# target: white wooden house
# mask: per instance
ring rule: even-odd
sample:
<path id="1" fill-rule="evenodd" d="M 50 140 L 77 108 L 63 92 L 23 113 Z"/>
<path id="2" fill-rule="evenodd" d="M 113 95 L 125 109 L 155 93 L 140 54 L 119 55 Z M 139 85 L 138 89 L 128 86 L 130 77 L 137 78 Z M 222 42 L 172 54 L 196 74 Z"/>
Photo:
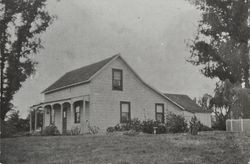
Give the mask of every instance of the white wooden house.
<path id="1" fill-rule="evenodd" d="M 165 94 L 157 90 L 146 83 L 139 76 L 119 54 L 98 62 L 69 72 L 64 75 L 42 92 L 44 95 L 44 102 L 37 105 L 34 105 L 30 108 L 35 111 L 43 111 L 43 127 L 47 126 L 52 123 L 56 125 L 61 133 L 68 131 L 77 126 L 80 128 L 82 133 L 88 132 L 88 126 L 96 126 L 105 131 L 107 127 L 122 123 L 133 118 L 137 118 L 141 120 L 148 119 L 158 120 L 159 121 L 164 122 L 167 112 L 171 112 L 182 115 L 189 121 L 193 115 L 196 115 L 201 122 L 211 128 L 211 122 L 210 113 L 204 111 L 193 101 L 187 95 L 169 94 Z M 35 126 L 37 129 L 37 116 L 35 113 Z"/>

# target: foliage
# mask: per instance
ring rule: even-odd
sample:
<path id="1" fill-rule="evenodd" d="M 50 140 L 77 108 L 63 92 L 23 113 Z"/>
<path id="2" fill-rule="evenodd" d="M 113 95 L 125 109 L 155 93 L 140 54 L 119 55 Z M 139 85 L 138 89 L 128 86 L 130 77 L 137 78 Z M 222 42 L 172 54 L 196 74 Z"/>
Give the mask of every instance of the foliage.
<path id="1" fill-rule="evenodd" d="M 11 137 L 15 134 L 17 133 L 17 128 L 12 124 L 7 123 L 9 122 L 4 121 L 1 119 L 0 118 L 1 124 L 1 138 L 10 137 Z"/>
<path id="2" fill-rule="evenodd" d="M 107 128 L 107 132 L 122 131 L 130 131 L 141 132 L 141 131 L 145 133 L 153 134 L 154 132 L 154 127 L 156 127 L 156 133 L 158 134 L 165 133 L 166 131 L 165 125 L 159 122 L 152 120 L 146 120 L 141 122 L 139 119 L 136 118 L 126 123 L 118 124 L 113 127 L 109 127 Z"/>
<path id="3" fill-rule="evenodd" d="M 78 126 L 74 127 L 71 129 L 71 135 L 79 135 L 81 131 L 81 128 Z"/>
<path id="4" fill-rule="evenodd" d="M 153 134 L 154 132 L 154 128 L 156 128 L 156 134 L 159 134 L 166 133 L 166 130 L 165 125 L 157 121 L 151 120 L 145 120 L 147 121 L 143 121 L 142 124 L 142 131 L 145 133 Z"/>
<path id="5" fill-rule="evenodd" d="M 250 117 L 250 89 L 237 87 L 235 88 L 234 89 L 234 103 L 233 101 L 231 112 L 232 110 L 232 118 L 237 118 L 249 119 Z"/>
<path id="6" fill-rule="evenodd" d="M 133 119 L 125 123 L 121 123 L 116 125 L 115 124 L 114 131 L 126 131 L 130 130 L 141 131 L 142 127 L 141 127 L 142 125 L 140 120 L 136 118 L 134 119 Z M 111 129 L 110 127 L 109 130 Z"/>
<path id="7" fill-rule="evenodd" d="M 200 98 L 202 99 L 199 99 L 197 103 L 199 103 L 197 104 L 201 106 L 203 110 L 207 111 L 211 111 L 210 101 L 213 97 L 210 95 L 206 93 L 207 94 L 205 94 Z"/>
<path id="8" fill-rule="evenodd" d="M 0 59 L 1 80 L 0 82 L 1 86 L 0 88 L 1 94 L 1 119 L 4 120 L 6 115 L 13 107 L 11 100 L 13 99 L 13 95 L 19 90 L 22 84 L 29 76 L 35 72 L 35 67 L 37 63 L 33 59 L 33 55 L 37 54 L 42 47 L 40 36 L 41 33 L 45 32 L 51 23 L 53 18 L 46 10 L 46 0 L 30 0 L 26 1 L 16 0 L 2 0 L 0 3 Z"/>
<path id="9" fill-rule="evenodd" d="M 180 115 L 176 115 L 176 114 L 170 112 L 170 113 L 167 114 L 166 119 L 166 128 L 167 132 L 176 133 L 187 132 L 188 130 L 188 125 L 184 117 Z"/>
<path id="10" fill-rule="evenodd" d="M 216 117 L 214 122 L 212 122 L 212 129 L 217 130 L 224 130 L 225 132 L 226 128 L 226 121 L 223 119 L 219 117 Z"/>
<path id="11" fill-rule="evenodd" d="M 250 90 L 246 88 L 242 88 L 239 84 L 233 84 L 228 80 L 223 81 L 225 82 L 217 83 L 216 87 L 214 91 L 215 92 L 214 96 L 211 100 L 210 102 L 210 106 L 214 113 L 216 117 L 216 119 L 213 125 L 213 128 L 221 130 L 225 130 L 226 129 L 226 125 L 225 123 L 226 119 L 230 118 L 230 113 L 232 114 L 231 117 L 234 118 L 250 118 L 250 108 L 249 110 L 250 102 Z"/>
<path id="12" fill-rule="evenodd" d="M 191 135 L 197 135 L 200 128 L 201 122 L 200 124 L 200 120 L 199 122 L 196 116 L 194 116 L 191 118 L 190 125 L 190 131 Z"/>
<path id="13" fill-rule="evenodd" d="M 50 125 L 45 127 L 42 132 L 42 135 L 47 136 L 55 136 L 60 134 L 58 129 L 54 124 L 50 124 Z"/>
<path id="14" fill-rule="evenodd" d="M 249 54 L 249 47 L 248 43 L 250 36 L 250 28 L 247 23 L 248 15 L 248 1 L 242 0 L 228 0 L 224 1 L 218 0 L 190 0 L 195 4 L 198 9 L 202 12 L 202 18 L 199 23 L 198 30 L 196 37 L 189 44 L 191 55 L 188 61 L 197 66 L 201 66 L 201 70 L 202 74 L 209 78 L 213 78 L 217 77 L 222 81 L 229 79 L 231 83 L 244 82 L 247 88 L 250 88 L 249 79 L 249 67 L 250 63 Z"/>
<path id="15" fill-rule="evenodd" d="M 88 125 L 88 132 L 89 130 L 90 134 L 94 134 L 92 135 L 99 133 L 100 129 L 100 128 L 96 126 L 91 126 L 89 123 Z"/>
<path id="16" fill-rule="evenodd" d="M 189 124 L 189 131 L 191 135 L 197 135 L 199 131 L 212 131 L 212 128 L 209 127 L 204 125 L 198 120 L 196 116 L 193 116 L 190 121 Z"/>
<path id="17" fill-rule="evenodd" d="M 114 127 L 109 127 L 105 130 L 109 133 L 113 133 L 112 132 L 116 131 Z"/>
<path id="18" fill-rule="evenodd" d="M 29 130 L 29 126 L 30 126 L 29 122 L 29 118 L 24 119 L 20 118 L 20 116 L 19 111 L 13 111 L 8 118 L 8 120 L 4 121 L 2 119 L 1 124 L 1 136 L 4 137 L 10 137 L 16 135 L 18 133 L 24 132 L 28 132 Z"/>

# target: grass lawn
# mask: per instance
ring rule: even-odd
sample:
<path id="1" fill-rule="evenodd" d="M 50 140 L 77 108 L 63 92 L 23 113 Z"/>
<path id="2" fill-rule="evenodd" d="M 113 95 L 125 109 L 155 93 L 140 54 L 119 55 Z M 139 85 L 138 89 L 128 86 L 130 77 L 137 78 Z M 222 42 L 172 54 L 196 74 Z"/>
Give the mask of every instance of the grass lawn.
<path id="1" fill-rule="evenodd" d="M 2 152 L 0 160 L 3 163 L 13 164 L 24 163 L 38 164 L 43 163 L 93 163 L 112 164 L 116 163 L 125 164 L 133 163 L 176 164 L 236 164 L 247 164 L 250 160 L 250 138 L 242 135 L 235 135 L 223 132 L 209 132 L 195 136 L 191 136 L 187 134 L 173 134 L 153 135 L 123 136 L 124 135 L 119 136 L 115 135 L 111 136 L 76 136 L 34 137 L 24 137 L 1 139 L 1 148 Z"/>

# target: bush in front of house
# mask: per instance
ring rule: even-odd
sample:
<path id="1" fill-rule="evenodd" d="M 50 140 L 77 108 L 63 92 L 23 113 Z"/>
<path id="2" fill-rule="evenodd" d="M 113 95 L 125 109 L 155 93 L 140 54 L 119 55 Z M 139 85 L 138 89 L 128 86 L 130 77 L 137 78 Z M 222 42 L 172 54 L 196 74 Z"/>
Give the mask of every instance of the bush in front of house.
<path id="1" fill-rule="evenodd" d="M 132 119 L 132 120 L 125 123 L 120 123 L 116 125 L 113 127 L 108 127 L 106 131 L 108 132 L 121 131 L 126 131 L 133 130 L 138 132 L 142 131 L 142 124 L 140 120 L 136 118 L 134 119 Z"/>
<path id="2" fill-rule="evenodd" d="M 100 128 L 96 126 L 91 126 L 89 123 L 88 126 L 87 125 L 89 133 L 94 135 L 99 133 L 100 129 Z"/>
<path id="3" fill-rule="evenodd" d="M 71 128 L 70 134 L 73 135 L 79 135 L 81 132 L 81 128 L 78 126 Z"/>
<path id="4" fill-rule="evenodd" d="M 133 119 L 127 123 L 126 122 L 125 129 L 131 130 L 135 130 L 134 131 L 138 132 L 142 130 L 142 126 L 141 122 L 138 118 L 134 118 L 136 119 Z"/>
<path id="5" fill-rule="evenodd" d="M 50 125 L 45 127 L 42 131 L 42 135 L 47 136 L 55 136 L 60 134 L 58 129 L 54 124 L 50 124 Z"/>
<path id="6" fill-rule="evenodd" d="M 142 132 L 152 134 L 154 133 L 154 128 L 156 128 L 156 134 L 159 134 L 166 133 L 166 130 L 165 125 L 157 121 L 151 120 L 145 120 L 147 121 L 143 121 L 142 124 Z"/>
<path id="7" fill-rule="evenodd" d="M 166 117 L 166 131 L 170 133 L 180 133 L 187 132 L 188 130 L 188 125 L 184 117 L 180 115 L 177 115 L 173 113 L 168 113 Z"/>
<path id="8" fill-rule="evenodd" d="M 109 127 L 105 130 L 109 133 L 113 133 L 112 132 L 116 131 L 114 127 Z"/>

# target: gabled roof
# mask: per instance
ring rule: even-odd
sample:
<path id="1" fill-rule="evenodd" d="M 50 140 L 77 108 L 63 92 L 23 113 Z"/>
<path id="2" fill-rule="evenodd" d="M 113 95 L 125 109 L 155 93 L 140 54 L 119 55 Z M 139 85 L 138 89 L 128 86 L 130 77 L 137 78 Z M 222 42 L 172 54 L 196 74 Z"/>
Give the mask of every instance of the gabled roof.
<path id="1" fill-rule="evenodd" d="M 186 95 L 170 94 L 164 94 L 156 89 L 149 85 L 143 80 L 140 77 L 119 54 L 118 54 L 111 57 L 95 63 L 90 65 L 85 66 L 66 73 L 60 78 L 50 86 L 41 93 L 47 93 L 55 91 L 73 86 L 83 84 L 90 82 L 92 78 L 94 78 L 96 74 L 102 70 L 107 65 L 118 58 L 119 57 L 128 67 L 137 77 L 142 83 L 151 89 L 155 92 L 163 97 L 177 106 L 182 110 L 185 110 L 189 112 L 196 113 L 209 113 L 206 111 L 202 110 L 202 108 L 195 103 L 191 98 Z"/>
<path id="2" fill-rule="evenodd" d="M 192 100 L 189 96 L 181 94 L 173 94 L 165 93 L 164 95 L 184 108 L 184 110 L 185 110 L 192 113 L 211 113 L 209 112 L 204 110 L 197 104 L 196 103 L 196 102 Z"/>
<path id="3" fill-rule="evenodd" d="M 68 87 L 74 85 L 81 84 L 89 82 L 92 77 L 103 67 L 108 63 L 120 55 L 115 55 L 111 57 L 95 63 L 71 71 L 66 73 L 41 93 L 46 93 L 54 91 Z"/>

